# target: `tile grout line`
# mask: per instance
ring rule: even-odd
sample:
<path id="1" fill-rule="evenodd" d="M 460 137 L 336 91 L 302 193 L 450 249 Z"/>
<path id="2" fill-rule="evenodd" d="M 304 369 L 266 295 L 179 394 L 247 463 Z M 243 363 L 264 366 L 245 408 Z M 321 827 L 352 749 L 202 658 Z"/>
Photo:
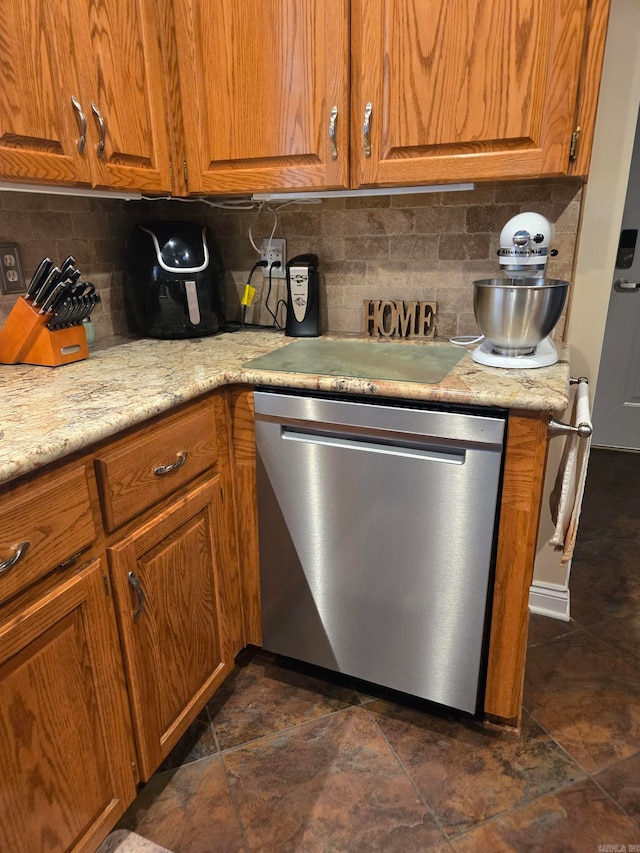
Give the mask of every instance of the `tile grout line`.
<path id="1" fill-rule="evenodd" d="M 273 736 L 282 734 L 318 721 L 344 712 L 345 711 L 362 707 L 361 705 L 349 705 L 344 708 L 337 709 L 317 716 L 307 720 L 284 727 L 244 742 L 227 748 L 221 748 L 221 755 L 223 755 L 253 745 Z"/>
<path id="2" fill-rule="evenodd" d="M 225 780 L 241 834 L 247 853 L 250 853 L 251 848 L 248 842 L 244 825 L 240 812 L 239 806 L 231 784 L 228 771 L 220 745 L 214 723 L 212 720 L 207 706 L 207 714 L 210 720 L 214 741 L 218 750 L 218 756 L 220 759 Z"/>
<path id="3" fill-rule="evenodd" d="M 626 758 L 615 762 L 607 767 L 601 768 L 593 774 L 588 772 L 580 763 L 579 761 L 568 752 L 533 714 L 533 713 L 525 708 L 526 713 L 537 723 L 550 739 L 585 775 L 585 778 L 589 780 L 594 784 L 634 823 L 640 827 L 640 822 L 627 812 L 621 804 L 600 783 L 593 777 L 603 771 L 615 766 L 623 761 L 640 754 L 640 751 Z M 561 786 L 556 790 L 561 791 L 565 786 Z"/>
<path id="4" fill-rule="evenodd" d="M 388 739 L 381 727 L 368 707 L 360 706 L 365 711 L 376 727 L 389 749 L 403 773 L 411 785 L 420 801 L 425 807 L 443 836 L 445 841 L 449 842 L 449 837 L 442 825 L 438 817 L 420 790 L 402 761 Z"/>

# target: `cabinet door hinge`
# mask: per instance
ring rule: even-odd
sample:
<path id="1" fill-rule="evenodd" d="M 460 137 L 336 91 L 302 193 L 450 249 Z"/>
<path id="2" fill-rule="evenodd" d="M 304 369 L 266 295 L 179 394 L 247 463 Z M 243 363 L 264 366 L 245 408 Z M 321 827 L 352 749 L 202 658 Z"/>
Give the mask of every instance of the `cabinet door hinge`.
<path id="1" fill-rule="evenodd" d="M 174 176 L 173 165 L 171 158 L 169 161 L 169 167 L 170 179 L 173 186 L 173 180 Z"/>
<path id="2" fill-rule="evenodd" d="M 108 581 L 107 576 L 104 574 L 102 575 L 103 579 L 103 583 L 106 597 L 110 597 L 110 590 Z"/>
<path id="3" fill-rule="evenodd" d="M 579 139 L 581 134 L 581 127 L 578 125 L 572 133 L 571 137 L 569 153 L 569 161 L 574 163 L 577 158 L 577 155 L 579 143 Z"/>
<path id="4" fill-rule="evenodd" d="M 187 161 L 183 159 L 183 172 L 185 184 L 187 189 L 188 189 L 188 174 Z"/>
<path id="5" fill-rule="evenodd" d="M 138 782 L 138 776 L 137 767 L 135 761 L 131 760 L 131 769 L 135 784 L 136 783 Z"/>

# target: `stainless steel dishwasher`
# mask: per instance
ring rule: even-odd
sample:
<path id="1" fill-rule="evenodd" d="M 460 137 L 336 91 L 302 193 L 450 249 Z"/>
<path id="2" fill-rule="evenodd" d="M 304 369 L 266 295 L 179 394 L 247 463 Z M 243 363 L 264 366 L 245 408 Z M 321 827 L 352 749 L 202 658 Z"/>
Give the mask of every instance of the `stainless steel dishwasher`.
<path id="1" fill-rule="evenodd" d="M 263 643 L 265 649 L 474 714 L 482 682 L 486 613 L 493 552 L 505 428 L 505 412 L 475 414 L 418 407 L 257 391 L 255 401 Z"/>

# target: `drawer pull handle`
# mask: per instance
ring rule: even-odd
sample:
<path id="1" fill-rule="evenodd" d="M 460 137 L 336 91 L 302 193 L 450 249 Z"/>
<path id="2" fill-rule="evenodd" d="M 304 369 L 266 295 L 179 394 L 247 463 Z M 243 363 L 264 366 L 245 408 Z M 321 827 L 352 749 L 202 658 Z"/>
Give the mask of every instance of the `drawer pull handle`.
<path id="1" fill-rule="evenodd" d="M 30 541 L 23 541 L 14 547 L 14 553 L 12 556 L 0 563 L 0 575 L 8 571 L 17 564 L 20 560 L 27 552 L 30 546 Z"/>
<path id="2" fill-rule="evenodd" d="M 163 476 L 169 474 L 182 467 L 185 463 L 188 455 L 188 451 L 184 451 L 178 454 L 178 459 L 174 463 L 167 465 L 156 467 L 154 470 L 154 474 L 158 476 Z"/>
<path id="3" fill-rule="evenodd" d="M 128 580 L 138 596 L 139 604 L 138 608 L 134 611 L 133 616 L 134 622 L 138 622 L 138 621 L 145 609 L 146 601 L 144 593 L 139 580 L 133 571 L 128 572 Z"/>

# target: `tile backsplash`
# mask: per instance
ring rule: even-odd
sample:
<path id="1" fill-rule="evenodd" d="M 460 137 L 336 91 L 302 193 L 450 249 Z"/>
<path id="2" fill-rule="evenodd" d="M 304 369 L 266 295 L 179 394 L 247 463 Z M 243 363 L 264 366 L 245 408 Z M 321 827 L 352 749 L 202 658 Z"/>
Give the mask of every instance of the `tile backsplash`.
<path id="1" fill-rule="evenodd" d="M 259 258 L 249 239 L 250 228 L 256 246 L 276 227 L 274 235 L 287 239 L 287 257 L 314 251 L 320 258 L 323 330 L 334 332 L 362 332 L 364 299 L 424 300 L 438 302 L 436 324 L 439 337 L 477 332 L 472 305 L 474 279 L 495 277 L 499 272 L 496 254 L 500 230 L 510 217 L 525 210 L 536 210 L 556 224 L 553 245 L 559 254 L 550 260 L 547 273 L 550 277 L 571 279 L 580 211 L 581 183 L 571 179 L 483 186 L 471 191 L 332 199 L 318 204 L 281 206 L 275 214 L 270 210 L 221 210 L 201 202 L 159 201 L 135 202 L 45 194 L 0 192 L 0 242 L 18 242 L 25 274 L 29 277 L 45 254 L 59 262 L 73 253 L 82 272 L 95 284 L 104 300 L 94 315 L 97 337 L 126 333 L 123 300 L 123 275 L 126 238 L 135 222 L 149 218 L 197 220 L 208 223 L 211 241 L 222 256 L 227 274 L 228 317 L 240 317 L 239 298 L 252 265 Z M 256 301 L 246 314 L 248 322 L 266 322 L 271 319 L 265 309 L 266 283 L 259 269 L 251 282 L 257 287 Z M 270 306 L 284 296 L 284 281 L 274 279 Z M 0 323 L 17 297 L 0 295 Z"/>

